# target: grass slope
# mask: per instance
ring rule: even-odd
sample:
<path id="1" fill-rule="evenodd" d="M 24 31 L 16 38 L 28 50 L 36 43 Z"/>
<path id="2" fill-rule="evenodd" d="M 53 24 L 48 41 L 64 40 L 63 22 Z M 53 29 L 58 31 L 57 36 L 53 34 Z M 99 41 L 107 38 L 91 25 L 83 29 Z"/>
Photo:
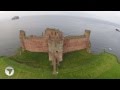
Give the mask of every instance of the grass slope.
<path id="1" fill-rule="evenodd" d="M 80 50 L 82 51 L 77 51 L 65 54 L 64 55 L 63 60 L 64 60 L 59 67 L 58 72 L 60 73 L 56 76 L 52 75 L 52 69 L 51 62 L 48 61 L 48 54 L 46 53 L 38 53 L 24 52 L 20 55 L 17 54 L 17 55 L 10 57 L 0 57 L 0 78 L 3 79 L 3 78 L 5 79 L 9 78 L 10 79 L 14 78 L 15 79 L 38 79 L 36 78 L 45 79 L 62 79 L 60 78 L 67 79 L 77 79 L 77 78 L 81 79 L 104 78 L 120 78 L 120 65 L 118 64 L 116 56 L 113 55 L 108 53 L 102 53 L 98 55 L 90 54 L 85 51 L 86 50 Z M 7 66 L 11 66 L 15 69 L 15 73 L 13 76 L 9 77 L 5 75 L 4 70 Z"/>

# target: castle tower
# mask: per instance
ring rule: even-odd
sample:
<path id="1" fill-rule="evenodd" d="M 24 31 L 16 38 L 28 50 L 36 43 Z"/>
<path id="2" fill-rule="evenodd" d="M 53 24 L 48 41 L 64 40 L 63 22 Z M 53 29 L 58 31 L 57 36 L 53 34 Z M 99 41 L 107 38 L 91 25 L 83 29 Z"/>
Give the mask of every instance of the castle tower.
<path id="1" fill-rule="evenodd" d="M 51 39 L 62 39 L 63 37 L 63 33 L 58 30 L 59 29 L 53 29 L 55 28 L 51 29 L 53 28 L 47 28 L 45 31 L 45 37 Z"/>
<path id="2" fill-rule="evenodd" d="M 58 41 L 60 40 L 59 39 L 57 40 L 50 40 L 48 41 L 49 53 L 48 51 L 49 55 L 49 61 L 52 61 L 53 69 L 53 74 L 57 74 L 57 65 L 59 65 L 59 61 L 60 63 L 63 59 L 63 40 Z"/>
<path id="3" fill-rule="evenodd" d="M 20 30 L 20 35 L 19 36 L 21 44 L 22 50 L 23 52 L 25 50 L 24 41 L 24 40 L 26 36 L 25 32 L 22 30 Z"/>
<path id="4" fill-rule="evenodd" d="M 90 37 L 90 35 L 91 31 L 89 30 L 85 30 L 85 34 L 84 32 L 85 37 L 89 39 Z"/>
<path id="5" fill-rule="evenodd" d="M 88 53 L 91 53 L 91 48 L 90 50 L 91 46 L 90 39 L 90 35 L 91 31 L 89 30 L 85 30 L 85 33 L 84 34 L 87 39 L 87 48 L 86 49 Z"/>
<path id="6" fill-rule="evenodd" d="M 63 45 L 63 40 L 64 36 L 63 38 L 63 33 L 58 30 L 54 29 L 49 29 L 49 31 L 48 29 L 46 33 L 49 37 L 48 40 L 48 44 L 49 52 L 51 53 L 55 53 L 58 52 L 59 54 L 59 61 L 62 61 Z M 51 55 L 52 54 L 49 54 L 49 60 L 51 61 L 52 60 Z"/>
<path id="7" fill-rule="evenodd" d="M 54 29 L 50 29 L 46 31 L 46 35 L 49 36 L 48 41 L 48 47 L 49 51 L 48 49 L 49 57 L 49 61 L 52 61 L 53 69 L 53 74 L 57 74 L 57 65 L 59 65 L 59 61 L 60 63 L 63 59 L 63 37 L 62 32 L 61 32 L 58 30 Z"/>

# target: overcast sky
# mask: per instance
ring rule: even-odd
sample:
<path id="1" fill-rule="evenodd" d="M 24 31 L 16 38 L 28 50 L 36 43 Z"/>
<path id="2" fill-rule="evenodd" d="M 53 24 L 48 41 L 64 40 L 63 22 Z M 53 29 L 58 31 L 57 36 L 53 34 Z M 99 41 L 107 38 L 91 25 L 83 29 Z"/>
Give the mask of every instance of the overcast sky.
<path id="1" fill-rule="evenodd" d="M 97 18 L 98 19 L 110 21 L 115 23 L 120 24 L 120 11 L 0 11 L 0 20 L 4 19 L 8 19 L 13 18 L 11 17 L 18 15 L 19 16 L 23 16 L 38 15 L 66 15 L 75 16 L 79 16 L 82 17 L 80 16 L 84 17 Z"/>

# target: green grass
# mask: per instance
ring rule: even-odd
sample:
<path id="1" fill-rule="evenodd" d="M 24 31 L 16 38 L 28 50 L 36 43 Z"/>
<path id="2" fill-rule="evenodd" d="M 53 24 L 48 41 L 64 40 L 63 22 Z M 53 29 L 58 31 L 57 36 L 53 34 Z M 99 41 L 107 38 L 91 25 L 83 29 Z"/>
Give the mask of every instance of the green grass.
<path id="1" fill-rule="evenodd" d="M 91 54 L 88 53 L 84 50 L 80 50 L 82 51 L 77 51 L 65 54 L 64 53 L 63 62 L 61 62 L 59 68 L 58 66 L 58 70 L 59 74 L 55 76 L 53 75 L 52 74 L 52 69 L 51 62 L 49 62 L 47 53 L 34 53 L 26 51 L 24 52 L 20 55 L 18 54 L 14 56 L 8 57 L 0 57 L 0 78 L 3 79 L 41 79 L 62 79 L 96 79 L 106 78 L 104 79 L 112 78 L 110 79 L 120 78 L 120 65 L 117 61 L 117 57 L 107 52 L 98 54 L 99 55 Z M 12 66 L 15 70 L 15 72 L 13 76 L 9 77 L 5 75 L 4 70 L 7 66 Z"/>

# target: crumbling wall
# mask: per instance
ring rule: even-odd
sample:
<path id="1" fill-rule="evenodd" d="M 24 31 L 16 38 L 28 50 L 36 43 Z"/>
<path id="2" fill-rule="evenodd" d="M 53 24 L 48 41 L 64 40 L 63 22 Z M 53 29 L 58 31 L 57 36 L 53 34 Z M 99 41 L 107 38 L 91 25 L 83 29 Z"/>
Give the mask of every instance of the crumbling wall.
<path id="1" fill-rule="evenodd" d="M 23 50 L 27 50 L 33 52 L 49 52 L 49 48 L 50 50 L 48 43 L 49 43 L 48 40 L 53 39 L 53 40 L 56 39 L 63 40 L 63 47 L 61 46 L 58 47 L 62 49 L 59 49 L 57 48 L 60 52 L 61 55 L 59 56 L 63 56 L 62 55 L 61 53 L 65 53 L 74 51 L 84 49 L 88 49 L 86 50 L 90 51 L 90 39 L 89 41 L 90 35 L 90 30 L 85 30 L 85 31 L 84 35 L 78 36 L 71 36 L 63 37 L 63 33 L 58 30 L 51 29 L 47 28 L 44 35 L 38 37 L 36 36 L 27 36 L 26 38 L 25 32 L 21 30 L 20 32 L 20 36 L 21 44 Z M 62 43 L 60 44 L 58 43 L 57 45 L 62 45 Z M 59 50 L 64 50 L 62 51 Z M 49 54 L 50 56 L 50 53 Z"/>
<path id="2" fill-rule="evenodd" d="M 26 36 L 24 31 L 21 30 L 20 32 L 20 36 L 21 46 L 23 50 L 25 50 L 33 52 L 48 52 L 48 39 L 46 37 L 42 36 L 31 36 L 33 35 L 29 36 Z"/>
<path id="3" fill-rule="evenodd" d="M 64 51 L 63 49 L 64 53 L 65 53 L 74 51 L 83 49 L 87 49 L 88 53 L 90 50 L 89 51 L 90 47 L 90 30 L 85 30 L 85 31 L 84 35 L 76 36 L 66 36 L 64 39 Z"/>
<path id="4" fill-rule="evenodd" d="M 87 38 L 83 37 L 80 37 L 76 38 L 70 38 L 72 39 L 65 38 L 64 43 L 64 53 L 70 52 L 83 49 L 87 48 L 87 46 L 88 42 L 89 42 Z"/>
<path id="5" fill-rule="evenodd" d="M 24 39 L 25 47 L 26 50 L 33 52 L 48 52 L 48 46 L 47 39 L 43 37 L 39 38 L 28 38 Z"/>

